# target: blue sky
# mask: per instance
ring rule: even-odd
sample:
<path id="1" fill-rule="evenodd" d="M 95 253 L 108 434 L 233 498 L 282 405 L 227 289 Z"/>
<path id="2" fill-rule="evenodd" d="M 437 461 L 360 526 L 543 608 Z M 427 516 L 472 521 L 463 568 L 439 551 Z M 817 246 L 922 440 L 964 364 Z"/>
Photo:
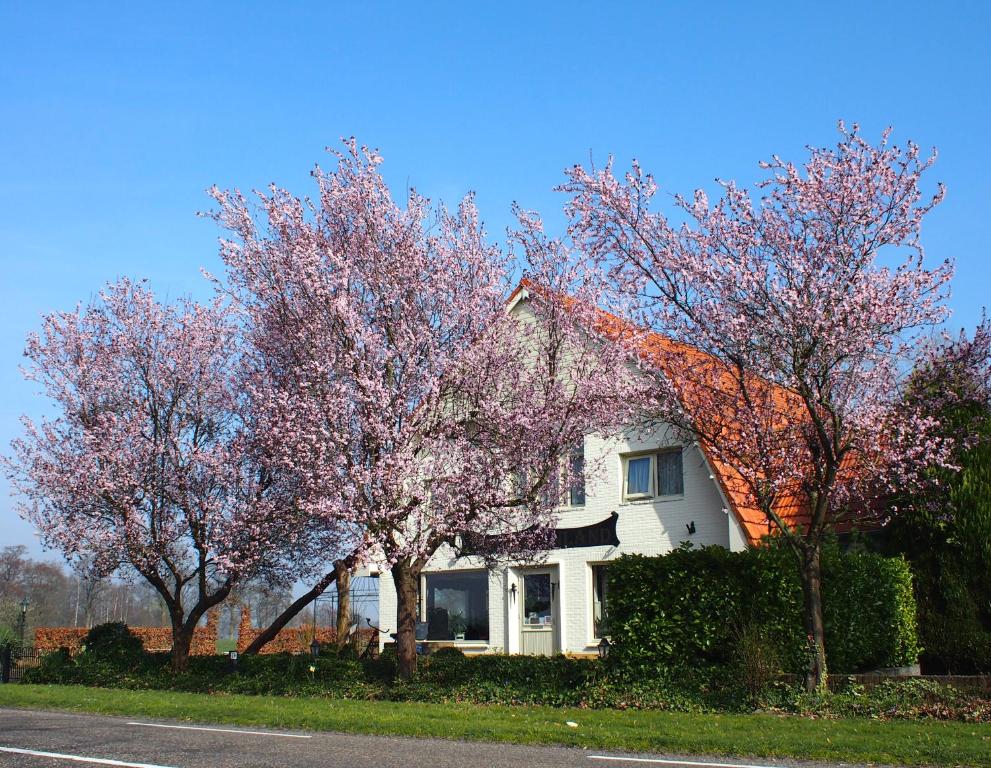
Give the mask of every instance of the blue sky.
<path id="1" fill-rule="evenodd" d="M 72 307 L 118 276 L 146 277 L 162 295 L 209 294 L 198 270 L 219 271 L 216 227 L 194 213 L 210 206 L 204 192 L 211 184 L 252 188 L 275 181 L 301 194 L 312 191 L 308 171 L 341 136 L 353 135 L 383 151 L 386 176 L 397 192 L 407 185 L 451 203 L 473 189 L 490 231 L 498 239 L 509 222 L 512 201 L 543 211 L 552 226 L 560 224 L 560 196 L 552 192 L 565 166 L 614 153 L 621 164 L 638 157 L 668 192 L 688 192 L 719 177 L 752 182 L 757 161 L 773 153 L 801 160 L 804 145 L 834 143 L 837 118 L 860 122 L 870 137 L 893 124 L 896 138 L 939 148 L 941 157 L 929 180 L 947 183 L 948 200 L 928 219 L 923 236 L 929 259 L 954 258 L 953 325 L 973 327 L 987 301 L 991 173 L 988 150 L 991 7 L 986 2 L 769 3 L 492 3 L 480 11 L 467 3 L 273 3 L 65 4 L 0 1 L 0 423 L 0 451 L 18 431 L 18 414 L 39 412 L 40 403 L 17 372 L 24 338 L 46 311 Z M 23 543 L 40 552 L 0 479 L 0 544 Z"/>

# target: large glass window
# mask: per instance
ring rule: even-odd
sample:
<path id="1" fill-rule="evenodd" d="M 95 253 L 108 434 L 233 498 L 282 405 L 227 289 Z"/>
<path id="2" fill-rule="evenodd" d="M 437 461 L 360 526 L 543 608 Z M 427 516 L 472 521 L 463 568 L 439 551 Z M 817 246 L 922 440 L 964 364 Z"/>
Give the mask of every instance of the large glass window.
<path id="1" fill-rule="evenodd" d="M 428 574 L 425 576 L 427 640 L 460 640 L 489 641 L 488 604 L 488 577 L 485 571 Z"/>
<path id="2" fill-rule="evenodd" d="M 681 450 L 661 452 L 657 456 L 657 468 L 658 478 L 657 487 L 659 496 L 680 495 L 684 493 L 682 454 Z"/>
<path id="3" fill-rule="evenodd" d="M 592 565 L 592 602 L 593 636 L 597 638 L 603 637 L 604 625 L 607 614 L 608 592 L 607 571 L 608 565 Z"/>

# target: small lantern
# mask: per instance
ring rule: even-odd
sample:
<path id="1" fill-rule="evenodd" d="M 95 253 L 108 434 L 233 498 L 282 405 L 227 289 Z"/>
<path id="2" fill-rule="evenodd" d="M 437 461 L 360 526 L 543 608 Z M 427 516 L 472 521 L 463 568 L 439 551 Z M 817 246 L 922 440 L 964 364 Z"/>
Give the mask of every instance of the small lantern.
<path id="1" fill-rule="evenodd" d="M 310 645 L 310 653 L 313 658 L 317 658 L 320 653 L 321 645 L 315 636 Z"/>
<path id="2" fill-rule="evenodd" d="M 30 604 L 30 600 L 26 597 L 24 597 L 21 602 L 20 605 L 22 617 L 26 615 L 28 608 Z"/>
<path id="3" fill-rule="evenodd" d="M 231 672 L 236 672 L 238 667 L 238 659 L 239 655 L 237 650 L 231 650 L 227 653 L 229 660 L 229 668 Z"/>
<path id="4" fill-rule="evenodd" d="M 598 655 L 600 659 L 605 659 L 609 656 L 610 645 L 611 645 L 607 637 L 603 637 L 597 647 Z"/>

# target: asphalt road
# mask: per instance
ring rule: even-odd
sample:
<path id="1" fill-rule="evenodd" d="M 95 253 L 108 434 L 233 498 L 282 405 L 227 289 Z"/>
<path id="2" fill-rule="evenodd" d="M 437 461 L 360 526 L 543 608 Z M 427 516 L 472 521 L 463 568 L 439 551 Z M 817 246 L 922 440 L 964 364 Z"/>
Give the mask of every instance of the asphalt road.
<path id="1" fill-rule="evenodd" d="M 402 738 L 244 728 L 54 712 L 0 709 L 0 765 L 27 768 L 112 765 L 127 768 L 265 768 L 325 766 L 335 768 L 638 768 L 686 766 L 692 768 L 813 766 L 824 768 L 828 764 L 762 760 L 737 761 L 714 758 L 664 755 L 621 755 L 583 751 L 577 749 Z"/>

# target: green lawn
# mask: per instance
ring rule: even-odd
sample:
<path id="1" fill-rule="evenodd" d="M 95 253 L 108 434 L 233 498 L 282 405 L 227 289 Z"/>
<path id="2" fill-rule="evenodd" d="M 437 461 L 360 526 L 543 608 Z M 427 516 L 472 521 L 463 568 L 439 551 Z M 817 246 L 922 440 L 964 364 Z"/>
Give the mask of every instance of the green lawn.
<path id="1" fill-rule="evenodd" d="M 862 763 L 987 766 L 991 755 L 991 725 L 924 721 L 820 720 L 768 715 L 707 715 L 645 711 L 627 711 L 353 701 L 312 698 L 292 698 L 100 689 L 71 686 L 0 685 L 0 706 L 66 710 L 214 723 L 504 742 L 565 745 L 595 749 L 834 760 Z M 578 729 L 567 726 L 569 720 L 579 723 Z"/>

